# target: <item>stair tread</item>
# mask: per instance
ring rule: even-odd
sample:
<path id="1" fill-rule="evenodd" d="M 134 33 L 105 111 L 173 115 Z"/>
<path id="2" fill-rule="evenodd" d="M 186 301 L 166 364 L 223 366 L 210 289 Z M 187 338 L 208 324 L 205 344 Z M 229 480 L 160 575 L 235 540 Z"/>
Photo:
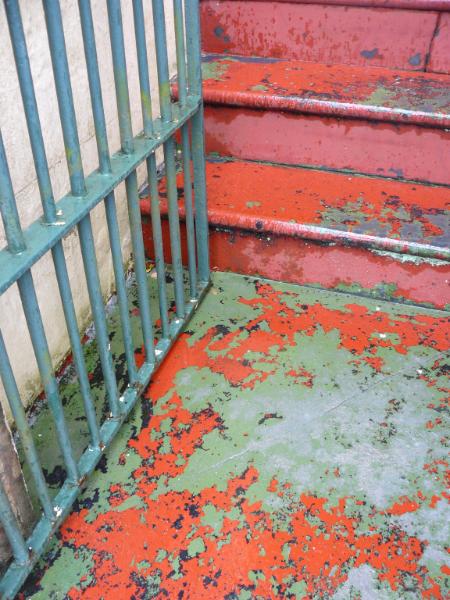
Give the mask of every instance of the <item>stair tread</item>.
<path id="1" fill-rule="evenodd" d="M 396 70 L 379 67 L 360 67 L 348 65 L 334 65 L 300 61 L 268 58 L 216 55 L 210 54 L 203 57 L 203 81 L 205 103 L 222 104 L 247 107 L 352 117 L 381 121 L 402 122 L 446 128 L 450 126 L 450 75 Z"/>
<path id="2" fill-rule="evenodd" d="M 314 4 L 337 5 L 363 7 L 388 8 L 398 8 L 412 10 L 450 10 L 450 0 L 276 0 L 279 2 L 287 2 L 295 4 Z M 272 0 L 258 0 L 261 1 L 274 1 Z"/>
<path id="3" fill-rule="evenodd" d="M 211 224 L 285 235 L 304 235 L 305 227 L 324 228 L 340 234 L 354 234 L 429 246 L 442 250 L 447 255 L 450 244 L 450 188 L 395 181 L 378 178 L 297 167 L 290 167 L 245 161 L 230 161 L 222 160 L 207 160 L 206 169 L 208 196 L 208 216 Z M 168 212 L 165 200 L 165 184 L 163 179 L 161 183 L 162 213 Z M 183 176 L 179 173 L 177 184 L 181 197 L 183 193 Z M 148 198 L 142 202 L 143 214 L 150 214 Z M 183 216 L 184 212 L 182 203 L 179 210 Z"/>

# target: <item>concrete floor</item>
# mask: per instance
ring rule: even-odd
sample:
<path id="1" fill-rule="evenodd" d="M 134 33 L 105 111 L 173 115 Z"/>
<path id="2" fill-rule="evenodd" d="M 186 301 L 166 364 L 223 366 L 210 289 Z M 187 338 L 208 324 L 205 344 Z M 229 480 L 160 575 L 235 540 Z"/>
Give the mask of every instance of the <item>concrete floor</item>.
<path id="1" fill-rule="evenodd" d="M 201 308 L 152 381 L 150 387 L 99 466 L 73 512 L 24 587 L 21 598 L 76 598 L 264 599 L 268 598 L 405 599 L 450 597 L 448 482 L 448 429 L 446 425 L 450 387 L 448 381 L 450 334 L 448 313 L 215 272 L 212 287 Z M 66 411 L 77 405 L 75 392 L 66 401 Z M 56 463 L 47 470 L 50 479 L 58 480 Z M 48 452 L 48 463 L 57 460 Z"/>

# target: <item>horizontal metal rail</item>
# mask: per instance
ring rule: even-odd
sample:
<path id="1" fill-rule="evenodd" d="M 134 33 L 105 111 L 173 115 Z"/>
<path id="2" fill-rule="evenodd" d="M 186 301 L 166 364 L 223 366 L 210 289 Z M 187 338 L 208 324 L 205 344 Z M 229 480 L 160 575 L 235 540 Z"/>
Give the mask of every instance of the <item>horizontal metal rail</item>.
<path id="1" fill-rule="evenodd" d="M 120 0 L 106 0 L 115 87 L 108 93 L 115 93 L 122 150 L 110 155 L 95 38 L 95 29 L 90 0 L 77 0 L 98 154 L 98 168 L 85 178 L 59 0 L 42 0 L 47 35 L 68 169 L 70 192 L 56 201 L 54 197 L 23 25 L 18 0 L 3 0 L 15 62 L 42 206 L 42 216 L 24 230 L 21 224 L 6 153 L 0 132 L 0 212 L 8 246 L 0 251 L 0 294 L 17 285 L 45 396 L 54 423 L 65 479 L 55 497 L 51 498 L 8 353 L 8 341 L 0 334 L 0 374 L 13 419 L 13 424 L 32 478 L 41 510 L 39 518 L 28 538 L 24 537 L 14 511 L 14 500 L 0 482 L 0 522 L 10 545 L 12 558 L 0 582 L 0 596 L 7 599 L 15 596 L 51 538 L 69 512 L 81 488 L 149 382 L 150 378 L 198 307 L 209 286 L 209 265 L 200 51 L 199 0 L 173 0 L 179 102 L 174 102 L 170 95 L 167 25 L 164 0 L 152 0 L 153 28 L 160 103 L 160 117 L 153 118 L 143 0 L 132 0 L 143 131 L 140 135 L 133 134 L 121 7 Z M 31 269 L 48 251 L 52 257 L 59 293 L 58 301 L 63 309 L 90 441 L 78 460 L 75 455 L 47 339 L 44 318 L 41 313 Z M 81 340 L 62 240 L 74 228 L 78 232 L 82 261 L 95 331 L 99 360 L 103 376 L 107 416 L 99 423 L 95 408 Z M 92 210 L 100 203 L 104 204 L 115 281 L 128 383 L 126 391 L 120 396 L 109 340 L 91 217 Z M 144 359 L 138 369 L 135 356 L 136 343 L 133 339 L 115 194 L 115 190 L 122 181 L 125 185 L 129 228 L 143 342 Z M 161 334 L 156 335 L 153 301 L 149 294 L 139 202 L 137 168 L 146 165 L 151 197 L 151 209 Z M 175 304 L 169 308 L 162 237 L 155 150 L 163 148 L 169 205 L 170 235 Z M 189 261 L 187 273 L 183 272 L 176 178 L 175 133 L 181 133 L 182 164 L 189 187 L 187 194 L 187 241 Z"/>
<path id="2" fill-rule="evenodd" d="M 19 254 L 12 255 L 7 249 L 0 250 L 0 294 L 4 293 L 15 281 L 60 240 L 64 238 L 84 216 L 85 216 L 136 169 L 142 162 L 153 154 L 157 148 L 167 140 L 199 110 L 200 100 L 198 96 L 190 96 L 183 109 L 174 104 L 174 114 L 176 121 L 167 123 L 163 123 L 160 119 L 155 119 L 155 129 L 158 133 L 158 137 L 153 139 L 140 136 L 134 137 L 134 153 L 125 155 L 120 151 L 111 157 L 111 172 L 105 175 L 96 170 L 86 178 L 86 187 L 87 193 L 81 197 L 66 195 L 56 204 L 59 220 L 53 224 L 47 224 L 42 219 L 38 219 L 23 232 L 25 243 L 25 249 Z"/>

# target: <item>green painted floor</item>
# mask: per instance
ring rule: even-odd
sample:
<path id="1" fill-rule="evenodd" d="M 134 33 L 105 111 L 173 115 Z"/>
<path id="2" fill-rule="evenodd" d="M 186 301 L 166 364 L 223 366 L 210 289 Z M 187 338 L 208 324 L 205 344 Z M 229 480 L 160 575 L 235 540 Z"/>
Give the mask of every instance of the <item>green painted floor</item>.
<path id="1" fill-rule="evenodd" d="M 145 396 L 98 467 L 68 520 L 24 587 L 21 598 L 210 599 L 290 598 L 383 599 L 447 598 L 450 594 L 448 429 L 450 324 L 448 313 L 215 272 L 212 287 L 198 313 L 155 376 Z M 75 382 L 68 379 L 65 405 L 75 431 L 84 429 Z M 48 478 L 58 485 L 58 454 L 54 449 L 46 454 Z M 120 341 L 114 330 L 115 308 L 111 309 L 112 347 Z M 46 422 L 36 419 L 36 434 L 41 440 Z M 96 361 L 92 358 L 93 383 L 98 379 Z M 80 453 L 88 439 L 78 434 Z M 103 411 L 101 386 L 98 387 L 99 412 Z"/>

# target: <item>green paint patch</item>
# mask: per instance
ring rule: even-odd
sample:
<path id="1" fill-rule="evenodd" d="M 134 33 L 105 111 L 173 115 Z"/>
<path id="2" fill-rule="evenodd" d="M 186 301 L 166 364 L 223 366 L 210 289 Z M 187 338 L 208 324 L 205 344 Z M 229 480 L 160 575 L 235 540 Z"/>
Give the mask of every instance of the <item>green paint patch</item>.
<path id="1" fill-rule="evenodd" d="M 398 92 L 394 90 L 380 86 L 379 86 L 364 100 L 360 100 L 360 103 L 364 105 L 383 106 L 397 107 L 398 103 Z"/>
<path id="2" fill-rule="evenodd" d="M 203 509 L 202 524 L 213 529 L 214 533 L 218 534 L 221 530 L 223 526 L 224 511 L 220 511 L 215 508 L 212 504 L 207 504 Z"/>
<path id="3" fill-rule="evenodd" d="M 91 574 L 94 563 L 92 557 L 93 553 L 87 549 L 83 548 L 79 549 L 75 558 L 72 548 L 63 547 L 58 550 L 56 554 L 61 570 L 49 570 L 44 573 L 39 586 L 43 589 L 32 596 L 39 600 L 47 600 L 50 598 L 61 598 L 65 597 L 71 588 L 79 585 L 81 589 L 89 587 L 93 580 Z"/>
<path id="4" fill-rule="evenodd" d="M 264 92 L 269 91 L 269 87 L 267 85 L 261 84 L 257 84 L 250 87 L 250 91 L 256 91 L 254 92 L 262 91 Z"/>
<path id="5" fill-rule="evenodd" d="M 202 62 L 202 77 L 204 81 L 211 79 L 218 80 L 222 79 L 227 72 L 230 64 L 224 61 L 213 61 L 209 62 Z"/>
<path id="6" fill-rule="evenodd" d="M 252 208 L 259 207 L 261 206 L 261 202 L 257 201 L 247 201 L 246 204 L 247 208 Z"/>
<path id="7" fill-rule="evenodd" d="M 203 539 L 199 538 L 194 538 L 196 539 L 192 540 L 188 547 L 188 552 L 189 556 L 193 557 L 198 555 L 204 552 L 206 548 Z"/>
<path id="8" fill-rule="evenodd" d="M 426 257 L 415 256 L 410 254 L 404 254 L 385 251 L 374 249 L 369 250 L 374 254 L 380 256 L 386 257 L 395 261 L 402 263 L 411 263 L 416 265 L 420 265 L 425 264 L 433 266 L 441 266 L 448 265 L 448 262 L 443 260 Z"/>

